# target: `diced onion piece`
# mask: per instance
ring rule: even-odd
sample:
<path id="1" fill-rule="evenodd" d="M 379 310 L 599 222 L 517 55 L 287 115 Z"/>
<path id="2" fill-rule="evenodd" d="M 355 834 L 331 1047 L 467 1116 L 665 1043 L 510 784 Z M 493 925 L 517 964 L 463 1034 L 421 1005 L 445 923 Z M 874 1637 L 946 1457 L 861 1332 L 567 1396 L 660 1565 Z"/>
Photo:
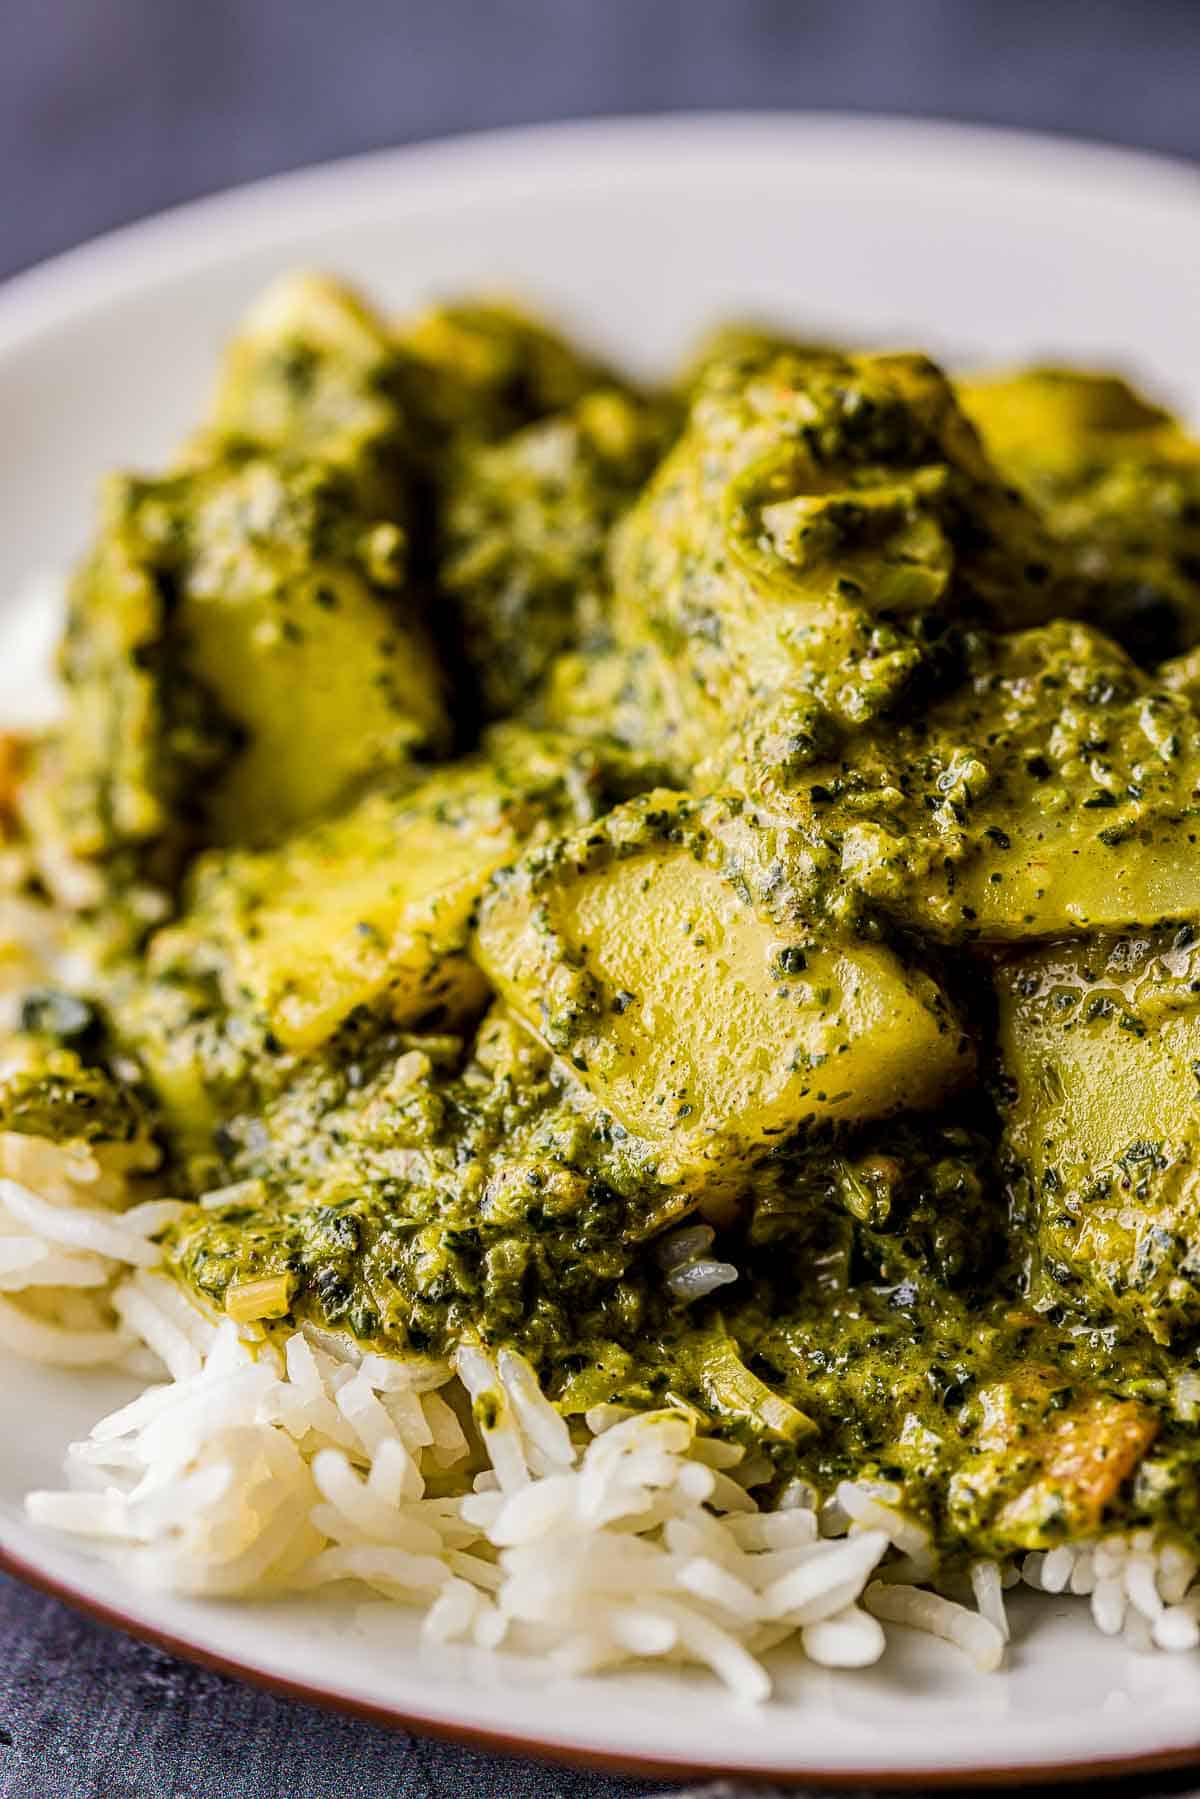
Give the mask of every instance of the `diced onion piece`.
<path id="1" fill-rule="evenodd" d="M 233 1284 L 226 1288 L 225 1313 L 238 1324 L 280 1318 L 288 1315 L 295 1290 L 295 1277 L 289 1273 Z"/>

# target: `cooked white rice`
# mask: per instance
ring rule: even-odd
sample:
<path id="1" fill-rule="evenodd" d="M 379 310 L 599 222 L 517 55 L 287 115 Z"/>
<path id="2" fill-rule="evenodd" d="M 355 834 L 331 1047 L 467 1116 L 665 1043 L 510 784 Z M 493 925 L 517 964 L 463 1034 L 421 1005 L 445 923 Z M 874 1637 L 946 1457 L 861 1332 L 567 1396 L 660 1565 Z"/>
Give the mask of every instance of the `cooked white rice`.
<path id="1" fill-rule="evenodd" d="M 423 1610 L 426 1636 L 539 1655 L 573 1674 L 642 1661 L 704 1664 L 748 1702 L 770 1694 L 763 1654 L 786 1640 L 826 1667 L 865 1667 L 883 1654 L 886 1625 L 899 1624 L 951 1640 L 984 1671 L 1001 1665 L 1008 1633 L 1002 1588 L 1017 1572 L 983 1561 L 971 1567 L 972 1606 L 929 1587 L 934 1565 L 924 1530 L 897 1507 L 898 1490 L 882 1483 L 843 1483 L 824 1501 L 797 1481 L 774 1511 L 761 1511 L 751 1489 L 770 1472 L 763 1460 L 699 1431 L 691 1413 L 598 1406 L 572 1429 L 542 1394 L 532 1369 L 520 1356 L 465 1344 L 450 1363 L 362 1354 L 333 1334 L 305 1326 L 277 1348 L 258 1326 L 207 1317 L 160 1271 L 151 1239 L 180 1208 L 170 1199 L 128 1205 L 138 1151 L 79 1152 L 0 1133 L 0 1343 L 32 1357 L 74 1366 L 150 1353 L 168 1374 L 66 1451 L 66 1489 L 28 1495 L 28 1514 L 37 1525 L 76 1536 L 147 1584 L 204 1596 L 267 1595 L 351 1583 Z M 1200 1642 L 1200 1598 L 1191 1554 L 1140 1531 L 1023 1558 L 1020 1578 L 1047 1591 L 1089 1595 L 1096 1623 L 1142 1648 L 1188 1649 Z"/>
<path id="2" fill-rule="evenodd" d="M 146 1172 L 157 1158 L 148 1145 L 58 1146 L 41 1137 L 0 1131 L 0 1344 L 33 1359 L 69 1366 L 90 1366 L 128 1359 L 144 1340 L 144 1332 L 124 1316 L 118 1290 L 130 1267 L 153 1267 L 161 1258 L 152 1240 L 183 1208 L 180 1201 L 157 1199 L 131 1204 L 130 1178 Z M 135 1355 L 132 1365 L 150 1373 L 156 1364 Z"/>
<path id="3" fill-rule="evenodd" d="M 428 1635 L 540 1653 L 575 1673 L 644 1658 L 705 1663 L 745 1699 L 765 1699 L 770 1681 L 757 1656 L 784 1637 L 798 1636 L 810 1654 L 833 1665 L 863 1665 L 882 1652 L 880 1628 L 855 1602 L 890 1543 L 881 1529 L 823 1539 L 811 1508 L 762 1514 L 741 1480 L 741 1452 L 697 1435 L 693 1418 L 675 1410 L 612 1419 L 608 1407 L 574 1438 L 521 1357 L 464 1346 L 455 1365 L 357 1355 L 322 1332 L 299 1331 L 279 1350 L 247 1327 L 202 1319 L 167 1277 L 139 1268 L 114 1295 L 121 1317 L 166 1360 L 173 1376 L 100 1424 L 67 1454 L 68 1490 L 28 1496 L 35 1522 L 90 1539 L 141 1580 L 198 1595 L 261 1594 L 355 1581 L 395 1600 L 423 1605 Z"/>
<path id="4" fill-rule="evenodd" d="M 1094 1624 L 1108 1636 L 1121 1636 L 1134 1647 L 1185 1650 L 1200 1647 L 1200 1589 L 1193 1586 L 1199 1568 L 1196 1557 L 1179 1543 L 1158 1543 L 1152 1530 L 1111 1534 L 1024 1557 L 1020 1568 L 1021 1580 L 1038 1591 L 1088 1596 Z"/>

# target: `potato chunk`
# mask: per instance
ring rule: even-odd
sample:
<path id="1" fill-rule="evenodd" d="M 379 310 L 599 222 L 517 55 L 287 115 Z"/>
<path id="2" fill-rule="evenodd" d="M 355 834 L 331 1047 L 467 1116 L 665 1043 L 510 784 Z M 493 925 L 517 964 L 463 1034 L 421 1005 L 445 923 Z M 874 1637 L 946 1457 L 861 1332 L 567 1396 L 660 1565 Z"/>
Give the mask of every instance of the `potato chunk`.
<path id="1" fill-rule="evenodd" d="M 449 732 L 441 673 L 427 627 L 406 584 L 404 535 L 395 524 L 360 511 L 351 480 L 331 465 L 286 465 L 254 456 L 225 459 L 157 480 L 126 478 L 109 482 L 99 540 L 72 585 L 70 620 L 60 659 L 67 691 L 66 718 L 38 760 L 22 800 L 52 886 L 69 905 L 75 898 L 54 875 L 64 856 L 171 885 L 187 852 L 203 842 L 262 843 L 329 808 L 366 775 L 404 763 L 416 746 L 444 744 Z"/>
<path id="2" fill-rule="evenodd" d="M 66 903 L 85 905 L 134 878 L 171 888 L 191 851 L 210 842 L 261 844 L 328 809 L 366 775 L 404 762 L 415 747 L 445 747 L 450 736 L 443 679 L 422 597 L 407 576 L 410 479 L 406 419 L 390 378 L 397 354 L 386 329 L 355 296 L 315 276 L 282 282 L 253 310 L 232 347 L 210 421 L 163 476 L 114 476 L 105 487 L 97 538 L 72 583 L 68 629 L 59 658 L 67 695 L 66 719 L 39 756 L 23 802 L 48 882 Z"/>
<path id="3" fill-rule="evenodd" d="M 213 437 L 252 445 L 263 453 L 314 456 L 352 473 L 366 505 L 392 513 L 406 504 L 404 470 L 411 434 L 398 392 L 397 355 L 387 324 L 355 291 L 323 274 L 306 272 L 287 275 L 272 284 L 250 309 L 226 352 L 207 433 L 199 441 L 202 456 Z"/>
<path id="4" fill-rule="evenodd" d="M 402 386 L 418 424 L 420 453 L 435 460 L 452 445 L 497 440 L 529 424 L 575 406 L 590 391 L 616 383 L 615 372 L 539 318 L 501 299 L 480 298 L 436 306 L 395 323 L 393 344 L 403 366 Z"/>
<path id="5" fill-rule="evenodd" d="M 1135 659 L 1148 666 L 1195 645 L 1200 632 L 1200 448 L 1169 415 L 1112 374 L 1039 368 L 959 385 L 959 397 L 1004 473 L 1034 501 L 1076 573 L 1084 615 L 1118 639 Z"/>
<path id="6" fill-rule="evenodd" d="M 1110 641 L 1084 625 L 1062 622 L 1009 636 L 971 638 L 960 684 L 913 719 L 848 740 L 839 759 L 817 761 L 791 775 L 771 760 L 770 719 L 751 733 L 723 778 L 744 787 L 778 832 L 781 863 L 802 894 L 875 910 L 944 940 L 997 941 L 1117 929 L 1200 915 L 1200 721 L 1185 699 L 1153 683 Z"/>
<path id="7" fill-rule="evenodd" d="M 815 942 L 752 904 L 744 883 L 723 869 L 720 849 L 695 801 L 662 790 L 620 808 L 601 824 L 496 879 L 481 908 L 474 950 L 486 973 L 516 1011 L 566 1060 L 622 1128 L 656 1147 L 659 1179 L 698 1189 L 736 1180 L 746 1161 L 808 1123 L 865 1118 L 937 1101 L 970 1067 L 965 1042 L 946 1000 L 933 982 L 878 945 Z"/>
<path id="8" fill-rule="evenodd" d="M 647 653 L 675 666 L 688 703 L 670 729 L 696 758 L 752 708 L 782 689 L 802 688 L 852 727 L 890 713 L 936 663 L 946 619 L 966 616 L 1010 626 L 1038 621 L 1056 611 L 1051 546 L 1032 510 L 998 479 L 941 372 L 924 357 L 788 353 L 719 363 L 700 381 L 684 432 L 613 537 L 614 633 L 623 651 Z"/>
<path id="9" fill-rule="evenodd" d="M 404 578 L 404 539 L 395 525 L 355 517 L 336 475 L 290 471 L 256 460 L 197 485 L 189 503 L 192 553 L 182 580 L 176 624 L 188 667 L 241 732 L 241 746 L 207 802 L 217 840 L 252 843 L 322 812 L 356 779 L 403 758 L 410 747 L 446 739 L 442 681 L 427 633 L 402 589 Z"/>
<path id="10" fill-rule="evenodd" d="M 456 820 L 438 818 L 438 801 L 422 789 L 409 800 L 373 793 L 345 814 L 258 856 L 236 855 L 206 865 L 200 877 L 202 928 L 210 922 L 229 947 L 222 983 L 228 1004 L 251 1003 L 287 1049 L 303 1052 L 318 1046 L 357 1005 L 372 1005 L 386 989 L 393 1018 L 406 1021 L 441 1007 L 452 1015 L 482 995 L 477 972 L 453 947 L 483 881 L 515 848 L 515 837 L 503 818 L 479 821 L 460 782 L 435 779 L 431 785 L 440 798 L 467 801 Z"/>
<path id="11" fill-rule="evenodd" d="M 206 961 L 218 971 L 223 999 L 230 1009 L 251 1009 L 289 1052 L 307 1053 L 326 1040 L 355 1007 L 381 1007 L 395 1023 L 411 1022 L 434 1013 L 456 1017 L 480 1003 L 486 990 L 478 970 L 464 955 L 467 920 L 488 876 L 538 830 L 586 818 L 598 772 L 585 750 L 557 754 L 554 740 L 511 730 L 497 734 L 490 753 L 433 773 L 426 780 L 368 794 L 349 810 L 264 852 L 210 855 L 199 865 L 193 906 L 182 924 L 161 933 L 151 948 L 152 966 L 171 972 Z"/>
<path id="12" fill-rule="evenodd" d="M 1002 964 L 997 975 L 1001 1053 L 1014 1090 L 1007 1122 L 1007 1142 L 1024 1173 L 1035 1233 L 1034 1300 L 1040 1306 L 1063 1306 L 1099 1323 L 1114 1317 L 1134 1324 L 1164 1343 L 1200 1322 L 1200 941 L 1190 926 L 1180 931 L 1050 948 Z"/>

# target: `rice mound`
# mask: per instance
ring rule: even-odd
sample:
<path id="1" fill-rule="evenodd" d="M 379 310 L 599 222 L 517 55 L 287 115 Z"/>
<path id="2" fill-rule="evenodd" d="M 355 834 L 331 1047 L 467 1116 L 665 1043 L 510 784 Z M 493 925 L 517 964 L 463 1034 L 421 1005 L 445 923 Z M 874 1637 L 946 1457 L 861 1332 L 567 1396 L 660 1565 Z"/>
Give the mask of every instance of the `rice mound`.
<path id="1" fill-rule="evenodd" d="M 301 1329 L 279 1349 L 225 1319 L 217 1324 L 179 1312 L 179 1291 L 163 1276 L 139 1269 L 125 1285 L 144 1336 L 174 1375 L 101 1423 L 67 1454 L 68 1491 L 30 1494 L 28 1512 L 36 1523 L 93 1540 L 141 1581 L 203 1596 L 281 1593 L 352 1581 L 391 1599 L 424 1606 L 427 1637 L 544 1654 L 560 1671 L 578 1673 L 644 1657 L 703 1663 L 746 1700 L 764 1699 L 771 1687 L 758 1655 L 788 1636 L 828 1665 L 860 1666 L 877 1659 L 884 1645 L 882 1626 L 856 1603 L 891 1544 L 882 1529 L 824 1538 L 811 1505 L 763 1514 L 741 1480 L 743 1451 L 698 1434 L 694 1418 L 675 1410 L 633 1415 L 602 1407 L 575 1439 L 520 1356 L 465 1346 L 449 1364 L 357 1355 L 324 1333 Z M 977 1616 L 968 1646 L 997 1661 L 1003 1638 Z"/>
<path id="2" fill-rule="evenodd" d="M 34 1135 L 0 1131 L 0 1345 L 35 1360 L 66 1366 L 93 1366 L 122 1360 L 141 1373 L 153 1373 L 158 1363 L 133 1353 L 142 1337 L 135 1322 L 125 1320 L 127 1300 L 121 1279 L 131 1267 L 154 1267 L 162 1258 L 152 1239 L 185 1209 L 181 1201 L 156 1198 L 138 1202 L 133 1181 L 156 1163 L 158 1155 L 146 1144 L 61 1145 Z"/>
<path id="3" fill-rule="evenodd" d="M 1200 1639 L 1196 1560 L 1179 1546 L 1137 1532 L 1025 1557 L 1018 1568 L 980 1560 L 970 1569 L 970 1604 L 930 1587 L 936 1569 L 925 1530 L 897 1508 L 898 1491 L 882 1483 L 844 1482 L 825 1500 L 795 1481 L 772 1511 L 760 1510 L 752 1489 L 771 1472 L 765 1460 L 703 1432 L 698 1416 L 677 1408 L 644 1413 L 602 1405 L 568 1426 L 520 1355 L 464 1343 L 450 1362 L 365 1354 L 347 1340 L 305 1324 L 279 1345 L 256 1326 L 208 1316 L 162 1271 L 152 1239 L 182 1207 L 173 1199 L 130 1203 L 137 1151 L 67 1149 L 43 1140 L 0 1133 L 0 1342 L 25 1355 L 70 1366 L 110 1362 L 167 1375 L 66 1450 L 64 1490 L 29 1494 L 26 1510 L 35 1524 L 71 1535 L 148 1585 L 206 1597 L 268 1596 L 354 1582 L 391 1601 L 423 1607 L 425 1638 L 535 1654 L 568 1675 L 644 1660 L 706 1665 L 743 1701 L 764 1701 L 772 1688 L 762 1655 L 786 1640 L 826 1667 L 866 1667 L 884 1652 L 886 1623 L 912 1627 L 952 1641 L 983 1671 L 1000 1666 L 1009 1632 L 1002 1589 L 1020 1579 L 1045 1591 L 1089 1594 L 1096 1623 L 1139 1647 L 1193 1648 Z"/>

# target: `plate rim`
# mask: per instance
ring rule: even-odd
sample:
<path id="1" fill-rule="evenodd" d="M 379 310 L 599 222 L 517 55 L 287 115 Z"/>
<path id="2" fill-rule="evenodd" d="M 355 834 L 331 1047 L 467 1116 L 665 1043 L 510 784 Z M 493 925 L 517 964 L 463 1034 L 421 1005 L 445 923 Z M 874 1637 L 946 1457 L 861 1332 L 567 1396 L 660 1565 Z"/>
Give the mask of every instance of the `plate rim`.
<path id="1" fill-rule="evenodd" d="M 497 161 L 489 178 L 510 186 L 530 178 L 541 190 L 578 183 L 582 168 L 598 170 L 633 151 L 688 179 L 683 163 L 699 149 L 757 156 L 816 147 L 868 158 L 901 155 L 914 169 L 951 159 L 964 179 L 1010 179 L 1021 166 L 1094 192 L 1098 183 L 1170 207 L 1194 207 L 1200 196 L 1200 168 L 1183 159 L 1064 134 L 875 112 L 694 109 L 662 114 L 610 115 L 456 134 L 325 160 L 205 195 L 107 231 L 0 282 L 0 357 L 19 356 L 24 347 L 164 279 L 235 259 L 247 243 L 285 243 L 332 203 L 363 216 L 465 193 L 485 162 Z M 403 1709 L 279 1674 L 104 1601 L 0 1541 L 0 1571 L 88 1617 L 199 1665 L 282 1696 L 381 1725 L 415 1730 L 479 1751 L 654 1778 L 748 1776 L 786 1785 L 904 1789 L 984 1787 L 1039 1780 L 1057 1782 L 1180 1769 L 1200 1764 L 1200 1722 L 1193 1741 L 1119 1755 L 959 1766 L 934 1763 L 897 1769 L 731 1764 L 607 1749 L 590 1742 L 562 1743 Z"/>
<path id="2" fill-rule="evenodd" d="M 282 1698 L 386 1728 L 406 1730 L 474 1751 L 627 1777 L 676 1780 L 680 1778 L 768 1780 L 775 1787 L 908 1792 L 1016 1787 L 1039 1782 L 1066 1785 L 1090 1780 L 1192 1769 L 1200 1762 L 1200 1721 L 1195 1740 L 1152 1751 L 1048 1761 L 991 1762 L 972 1768 L 946 1764 L 885 1770 L 876 1766 L 771 1765 L 699 1760 L 606 1750 L 590 1742 L 566 1742 L 493 1729 L 379 1703 L 340 1690 L 310 1684 L 216 1650 L 186 1634 L 178 1634 L 96 1598 L 36 1566 L 0 1543 L 0 1570 L 32 1590 L 63 1603 L 80 1616 L 204 1668 Z"/>
<path id="3" fill-rule="evenodd" d="M 397 170 L 405 184 L 462 191 L 494 156 L 505 165 L 488 173 L 491 179 L 535 178 L 539 188 L 574 185 L 581 162 L 610 160 L 617 149 L 635 149 L 661 164 L 681 164 L 680 145 L 688 142 L 690 156 L 718 146 L 727 155 L 809 147 L 880 158 L 892 152 L 937 165 L 943 178 L 1011 180 L 1019 164 L 1045 178 L 1044 160 L 1053 164 L 1052 179 L 1094 190 L 1098 180 L 1141 200 L 1192 202 L 1200 200 L 1200 165 L 1172 156 L 1063 133 L 900 113 L 830 109 L 695 109 L 659 113 L 613 114 L 455 133 L 317 161 L 204 194 L 112 228 L 0 280 L 0 356 L 97 306 L 114 303 L 166 268 L 172 273 L 230 259 L 242 242 L 286 241 L 303 218 L 347 186 L 356 190 L 352 202 L 339 195 L 345 211 L 366 212 L 400 199 L 388 186 Z"/>

